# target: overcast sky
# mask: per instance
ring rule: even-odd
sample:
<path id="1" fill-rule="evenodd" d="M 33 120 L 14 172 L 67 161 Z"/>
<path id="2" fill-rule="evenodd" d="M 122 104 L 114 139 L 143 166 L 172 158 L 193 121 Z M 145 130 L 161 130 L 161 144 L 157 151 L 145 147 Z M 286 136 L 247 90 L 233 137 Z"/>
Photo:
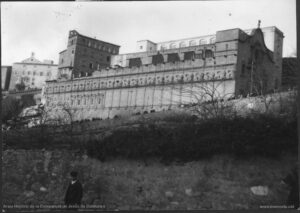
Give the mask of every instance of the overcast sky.
<path id="1" fill-rule="evenodd" d="M 31 52 L 35 52 L 36 58 L 40 60 L 50 59 L 58 63 L 58 53 L 66 48 L 69 30 L 75 29 L 81 34 L 101 40 L 120 45 L 120 53 L 135 52 L 136 41 L 146 39 L 156 42 L 213 34 L 220 30 L 235 28 L 247 29 L 256 27 L 259 19 L 261 20 L 261 27 L 276 26 L 285 34 L 283 56 L 290 56 L 296 52 L 296 21 L 295 0 L 236 0 L 234 1 L 184 1 L 138 2 L 42 2 L 1 2 L 1 19 L 2 65 L 10 65 L 15 62 L 19 62 L 30 56 Z"/>

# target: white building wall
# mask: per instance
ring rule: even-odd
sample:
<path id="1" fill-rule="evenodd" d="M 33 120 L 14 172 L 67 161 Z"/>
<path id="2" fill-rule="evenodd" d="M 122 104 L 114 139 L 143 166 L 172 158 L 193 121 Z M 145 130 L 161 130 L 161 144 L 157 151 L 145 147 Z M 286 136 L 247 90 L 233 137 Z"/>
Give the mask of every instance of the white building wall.
<path id="1" fill-rule="evenodd" d="M 147 40 L 143 40 L 141 41 L 137 41 L 136 48 L 136 52 L 145 52 L 156 51 L 157 49 L 157 44 L 151 41 Z"/>
<path id="2" fill-rule="evenodd" d="M 12 90 L 16 87 L 14 86 L 22 80 L 20 79 L 28 79 L 25 83 L 26 86 L 30 88 L 42 88 L 47 80 L 52 80 L 57 79 L 58 69 L 56 65 L 38 64 L 18 63 L 14 63 L 12 67 L 12 73 L 10 85 L 9 89 Z"/>

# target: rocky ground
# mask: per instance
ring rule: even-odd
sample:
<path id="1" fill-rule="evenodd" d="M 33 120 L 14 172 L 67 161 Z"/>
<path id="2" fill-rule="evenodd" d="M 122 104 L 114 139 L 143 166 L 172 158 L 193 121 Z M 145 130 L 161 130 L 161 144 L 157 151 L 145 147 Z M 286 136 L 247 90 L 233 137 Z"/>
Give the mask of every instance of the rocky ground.
<path id="1" fill-rule="evenodd" d="M 225 209 L 257 209 L 263 206 L 270 205 L 277 206 L 284 205 L 288 194 L 288 188 L 280 183 L 282 178 L 287 175 L 291 168 L 296 162 L 297 156 L 285 155 L 278 159 L 252 158 L 245 160 L 240 160 L 227 156 L 216 156 L 212 158 L 199 161 L 184 163 L 173 163 L 169 165 L 163 165 L 154 159 L 143 162 L 118 159 L 102 162 L 90 158 L 84 154 L 62 150 L 51 151 L 41 150 L 5 150 L 3 154 L 3 204 L 7 205 L 30 204 L 36 205 L 47 204 L 56 205 L 63 204 L 64 194 L 69 181 L 68 175 L 71 170 L 79 170 L 79 178 L 84 187 L 83 204 L 97 205 L 109 210 L 136 210 L 141 209 L 160 210 Z M 263 186 L 266 190 L 263 195 L 255 195 L 250 188 L 254 186 Z"/>

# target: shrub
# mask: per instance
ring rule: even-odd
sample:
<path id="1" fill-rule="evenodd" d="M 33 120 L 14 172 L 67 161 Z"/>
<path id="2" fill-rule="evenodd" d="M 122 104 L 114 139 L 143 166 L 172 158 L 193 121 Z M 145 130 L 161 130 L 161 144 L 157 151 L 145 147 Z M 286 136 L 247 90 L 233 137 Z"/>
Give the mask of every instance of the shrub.
<path id="1" fill-rule="evenodd" d="M 194 117 L 179 116 L 172 119 L 166 118 L 165 122 L 152 122 L 152 124 L 143 123 L 134 127 L 109 128 L 107 132 L 98 132 L 98 137 L 84 137 L 80 134 L 82 130 L 78 128 L 71 137 L 66 132 L 68 128 L 66 130 L 50 128 L 42 129 L 38 128 L 19 130 L 12 130 L 3 132 L 4 149 L 11 148 L 22 148 L 27 149 L 44 148 L 50 149 L 60 147 L 58 148 L 79 149 L 86 152 L 89 156 L 97 158 L 103 161 L 109 158 L 120 157 L 143 160 L 154 157 L 166 162 L 177 160 L 184 161 L 190 161 L 210 157 L 216 154 L 229 154 L 239 157 L 245 157 L 255 155 L 273 157 L 277 157 L 284 151 L 297 152 L 297 124 L 296 117 L 292 120 L 280 117 L 273 117 L 270 115 L 253 115 L 255 116 L 244 118 L 240 117 L 216 119 L 200 120 Z"/>
<path id="2" fill-rule="evenodd" d="M 231 154 L 237 157 L 245 157 L 255 155 L 272 157 L 276 157 L 280 155 L 282 151 L 289 150 L 296 150 L 297 144 L 297 129 L 296 120 L 289 122 L 283 119 L 262 115 L 251 118 L 242 118 L 238 117 L 231 119 L 211 119 L 196 123 L 190 123 L 173 126 L 160 126 L 153 124 L 147 126 L 143 125 L 135 129 L 121 129 L 117 130 L 102 140 L 95 141 L 91 141 L 86 144 L 87 153 L 91 156 L 104 160 L 108 157 L 122 157 L 134 159 L 144 159 L 150 157 L 157 157 L 165 161 L 171 161 L 177 159 L 185 161 L 195 160 L 212 156 L 215 154 Z"/>

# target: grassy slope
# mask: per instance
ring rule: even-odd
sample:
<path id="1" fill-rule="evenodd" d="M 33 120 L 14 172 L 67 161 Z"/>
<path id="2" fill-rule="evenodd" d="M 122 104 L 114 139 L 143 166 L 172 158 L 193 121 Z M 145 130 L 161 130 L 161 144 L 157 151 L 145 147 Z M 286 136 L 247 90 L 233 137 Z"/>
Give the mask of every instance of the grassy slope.
<path id="1" fill-rule="evenodd" d="M 296 156 L 284 155 L 280 160 L 261 158 L 251 158 L 247 160 L 240 160 L 225 156 L 216 156 L 210 159 L 180 164 L 163 165 L 155 160 L 149 160 L 147 167 L 143 162 L 124 160 L 113 160 L 105 162 L 100 162 L 87 156 L 60 150 L 51 152 L 42 151 L 6 150 L 3 154 L 3 204 L 62 204 L 69 170 L 76 168 L 80 173 L 80 179 L 84 185 L 84 192 L 83 203 L 88 204 L 105 204 L 108 209 L 238 209 L 259 208 L 259 205 L 284 205 L 289 190 L 280 184 L 281 178 L 285 176 L 296 161 Z M 270 191 L 268 196 L 256 196 L 251 193 L 250 186 L 265 185 L 269 187 Z M 33 196 L 26 197 L 24 192 L 34 192 Z M 41 186 L 47 187 L 47 192 L 40 192 Z M 192 193 L 188 196 L 185 192 L 186 189 L 191 189 Z M 166 192 L 174 192 L 173 196 L 167 197 Z"/>

